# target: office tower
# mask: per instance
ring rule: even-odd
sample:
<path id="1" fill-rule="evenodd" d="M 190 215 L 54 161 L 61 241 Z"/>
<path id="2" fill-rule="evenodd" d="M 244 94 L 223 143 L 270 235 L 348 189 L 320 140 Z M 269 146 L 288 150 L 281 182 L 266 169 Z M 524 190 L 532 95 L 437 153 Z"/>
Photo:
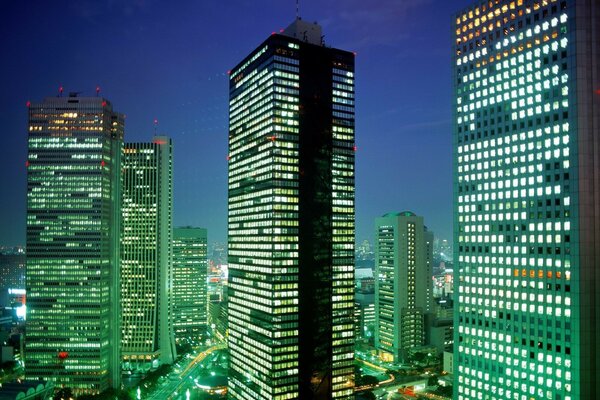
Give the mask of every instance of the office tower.
<path id="1" fill-rule="evenodd" d="M 405 360 L 408 350 L 425 344 L 424 315 L 432 310 L 432 286 L 431 263 L 433 252 L 433 234 L 425 227 L 423 218 L 411 212 L 389 213 L 376 219 L 375 226 L 376 251 L 375 262 L 375 344 L 381 359 L 394 362 Z"/>
<path id="2" fill-rule="evenodd" d="M 598 129 L 600 117 L 600 3 L 587 0 L 516 0 L 510 1 L 478 2 L 455 15 L 453 56 L 454 106 L 454 217 L 455 269 L 457 291 L 455 343 L 456 399 L 538 399 L 569 400 L 598 398 L 597 386 L 600 379 L 600 353 L 598 349 L 600 275 L 597 271 L 600 257 L 599 204 Z"/>
<path id="3" fill-rule="evenodd" d="M 229 393 L 232 398 L 257 399 L 297 399 L 353 398 L 354 215 L 354 54 L 324 46 L 320 26 L 297 19 L 281 34 L 273 34 L 230 72 L 230 87 L 228 264 L 229 268 L 229 340 L 230 356 Z"/>
<path id="4" fill-rule="evenodd" d="M 207 231 L 203 228 L 183 227 L 174 229 L 173 242 L 173 322 L 176 340 L 188 339 L 194 341 L 199 340 L 207 325 L 207 268 Z"/>
<path id="5" fill-rule="evenodd" d="M 55 381 L 57 385 L 71 388 L 75 394 L 100 392 L 110 387 L 120 387 L 119 343 L 120 331 L 119 276 L 118 272 L 120 204 L 120 164 L 124 126 L 123 116 L 113 111 L 112 103 L 101 97 L 81 97 L 71 94 L 67 97 L 47 98 L 41 103 L 29 103 L 27 178 L 26 276 L 27 306 L 25 365 L 27 379 L 39 379 Z"/>
<path id="6" fill-rule="evenodd" d="M 171 364 L 175 357 L 175 347 L 172 318 L 172 250 L 173 152 L 171 139 L 164 136 L 155 136 L 151 142 L 128 143 L 124 145 L 122 160 L 122 218 L 121 241 L 121 295 L 122 337 L 121 348 L 124 370 L 145 370 L 156 367 L 160 364 Z"/>

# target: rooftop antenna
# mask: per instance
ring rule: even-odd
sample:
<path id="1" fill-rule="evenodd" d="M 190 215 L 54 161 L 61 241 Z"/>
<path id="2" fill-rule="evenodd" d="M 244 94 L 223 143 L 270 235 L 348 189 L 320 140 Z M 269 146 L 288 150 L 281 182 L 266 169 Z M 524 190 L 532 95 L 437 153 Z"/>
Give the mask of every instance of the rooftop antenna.
<path id="1" fill-rule="evenodd" d="M 153 122 L 154 124 L 154 136 L 157 136 L 157 132 L 158 120 L 156 117 Z"/>
<path id="2" fill-rule="evenodd" d="M 59 90 L 59 96 L 57 97 L 62 97 L 63 91 L 63 87 L 62 85 L 60 86 L 58 92 Z"/>
<path id="3" fill-rule="evenodd" d="M 300 18 L 299 15 L 299 0 L 296 0 L 296 19 L 298 20 Z"/>
<path id="4" fill-rule="evenodd" d="M 97 86 L 96 89 L 96 96 L 99 97 L 100 90 L 100 86 Z"/>

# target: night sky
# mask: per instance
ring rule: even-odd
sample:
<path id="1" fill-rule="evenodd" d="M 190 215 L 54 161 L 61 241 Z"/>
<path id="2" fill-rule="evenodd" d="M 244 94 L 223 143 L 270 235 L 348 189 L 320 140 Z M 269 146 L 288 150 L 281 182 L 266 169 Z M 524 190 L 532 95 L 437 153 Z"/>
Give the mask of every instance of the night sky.
<path id="1" fill-rule="evenodd" d="M 127 0 L 28 1 L 8 0 L 0 2 L 0 35 L 2 90 L 0 96 L 0 125 L 2 140 L 0 151 L 0 245 L 25 245 L 25 229 L 27 113 L 26 102 L 57 95 L 59 87 L 93 97 L 97 85 L 116 110 L 126 114 L 125 141 L 149 141 L 155 132 L 153 120 L 158 119 L 157 133 L 172 136 L 175 148 L 174 224 L 208 227 L 209 242 L 226 242 L 227 202 L 228 71 L 272 33 L 286 27 L 295 19 L 295 0 L 189 0 L 173 1 Z M 356 64 L 356 198 L 357 242 L 372 240 L 374 219 L 387 212 L 409 210 L 425 217 L 425 223 L 440 238 L 452 239 L 451 81 L 450 76 L 451 16 L 473 0 L 300 0 L 300 17 L 322 24 L 327 45 L 357 53 Z"/>

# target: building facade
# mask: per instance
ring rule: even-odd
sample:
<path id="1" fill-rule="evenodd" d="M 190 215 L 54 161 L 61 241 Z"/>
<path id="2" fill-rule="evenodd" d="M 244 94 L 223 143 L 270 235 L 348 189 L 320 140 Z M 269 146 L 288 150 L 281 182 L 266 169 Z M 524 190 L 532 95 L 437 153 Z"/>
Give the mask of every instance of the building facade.
<path id="1" fill-rule="evenodd" d="M 14 249 L 0 250 L 0 307 L 10 306 L 11 304 L 9 291 L 16 289 L 25 289 L 25 276 L 26 256 L 23 248 L 16 248 Z"/>
<path id="2" fill-rule="evenodd" d="M 207 327 L 208 304 L 207 285 L 207 230 L 203 228 L 183 227 L 174 229 L 173 245 L 173 321 L 176 341 L 185 340 L 198 341 Z"/>
<path id="3" fill-rule="evenodd" d="M 164 136 L 155 136 L 151 142 L 125 143 L 123 151 L 122 162 L 122 210 L 120 267 L 121 277 L 122 357 L 124 370 L 130 370 L 155 368 L 160 364 L 171 364 L 175 357 L 175 348 L 172 317 L 172 246 L 173 152 L 171 139 Z"/>
<path id="4" fill-rule="evenodd" d="M 110 387 L 120 387 L 119 344 L 120 331 L 118 258 L 119 248 L 120 161 L 124 126 L 123 116 L 115 111 L 109 101 L 101 97 L 82 97 L 72 94 L 67 97 L 47 98 L 41 103 L 29 103 L 29 128 L 27 166 L 26 288 L 27 292 L 27 311 L 25 355 L 25 371 L 27 379 L 41 379 L 71 388 L 76 394 L 100 392 Z"/>
<path id="5" fill-rule="evenodd" d="M 425 313 L 432 311 L 432 276 L 433 234 L 424 226 L 423 218 L 411 212 L 389 213 L 375 220 L 375 250 L 375 346 L 383 360 L 395 362 L 405 360 L 409 349 L 425 345 Z"/>
<path id="6" fill-rule="evenodd" d="M 240 399 L 353 398 L 354 334 L 353 330 L 354 278 L 354 54 L 323 46 L 321 27 L 298 19 L 281 34 L 273 34 L 230 72 L 229 191 L 228 227 L 229 303 L 229 343 L 230 355 L 229 396 Z"/>
<path id="7" fill-rule="evenodd" d="M 600 355 L 597 345 L 600 320 L 598 316 L 600 242 L 598 205 L 600 201 L 599 137 L 600 115 L 600 3 L 588 0 L 506 0 L 477 2 L 456 14 L 454 21 L 453 72 L 454 91 L 454 234 L 456 287 L 454 368 L 457 377 L 454 399 L 536 399 L 569 400 L 598 398 Z"/>

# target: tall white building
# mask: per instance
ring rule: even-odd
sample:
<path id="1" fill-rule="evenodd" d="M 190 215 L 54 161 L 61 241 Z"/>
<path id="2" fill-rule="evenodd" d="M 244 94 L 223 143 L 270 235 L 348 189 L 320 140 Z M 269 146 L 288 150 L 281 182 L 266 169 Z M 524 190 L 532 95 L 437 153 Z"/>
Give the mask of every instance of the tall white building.
<path id="1" fill-rule="evenodd" d="M 122 356 L 124 369 L 149 369 L 164 363 L 171 364 L 175 356 L 175 347 L 172 316 L 172 210 L 173 185 L 172 178 L 173 167 L 172 143 L 170 138 L 163 136 L 156 136 L 152 142 L 128 143 L 124 145 L 122 161 L 122 197 L 121 252 Z"/>
<path id="2" fill-rule="evenodd" d="M 401 212 L 399 213 L 389 213 L 376 219 L 375 250 L 375 344 L 381 358 L 387 361 L 396 361 L 405 359 L 407 349 L 425 345 L 425 313 L 430 312 L 432 308 L 432 272 L 433 234 L 424 226 L 423 218 L 411 212 Z"/>
<path id="3" fill-rule="evenodd" d="M 530 399 L 571 400 L 599 398 L 600 354 L 598 346 L 600 316 L 600 190 L 600 3 L 596 0 L 495 0 L 476 2 L 456 14 L 453 20 L 454 143 L 454 230 L 456 303 L 455 308 L 455 399 Z"/>

